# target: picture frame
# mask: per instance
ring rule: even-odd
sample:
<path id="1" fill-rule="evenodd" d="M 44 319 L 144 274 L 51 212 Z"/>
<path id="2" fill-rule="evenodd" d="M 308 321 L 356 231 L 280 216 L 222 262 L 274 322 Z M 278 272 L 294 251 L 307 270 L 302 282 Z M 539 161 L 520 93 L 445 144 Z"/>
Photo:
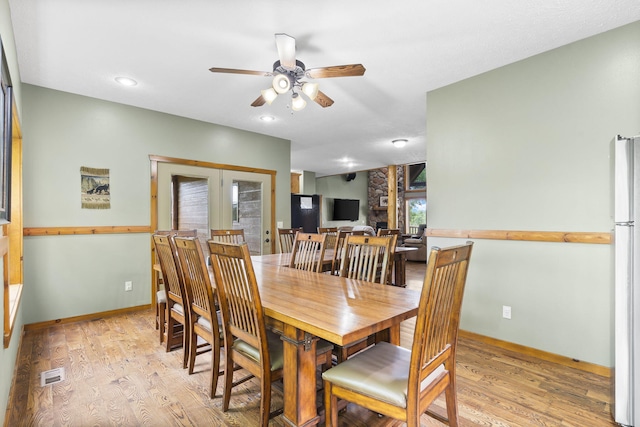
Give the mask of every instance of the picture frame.
<path id="1" fill-rule="evenodd" d="M 12 114 L 13 98 L 12 85 L 4 50 L 1 40 L 0 41 L 0 54 L 1 58 L 0 79 L 0 115 L 2 122 L 0 129 L 0 224 L 5 224 L 10 222 L 11 205 L 10 207 L 11 197 L 12 132 Z"/>
<path id="2" fill-rule="evenodd" d="M 380 196 L 379 205 L 381 207 L 387 207 L 388 205 L 388 196 Z"/>

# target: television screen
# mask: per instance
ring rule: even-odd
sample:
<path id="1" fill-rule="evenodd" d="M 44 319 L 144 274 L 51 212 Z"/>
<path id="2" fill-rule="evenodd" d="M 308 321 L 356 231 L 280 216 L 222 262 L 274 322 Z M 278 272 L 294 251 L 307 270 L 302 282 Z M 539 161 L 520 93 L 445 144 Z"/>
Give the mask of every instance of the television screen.
<path id="1" fill-rule="evenodd" d="M 333 220 L 342 220 L 357 221 L 359 218 L 359 200 L 355 199 L 334 199 L 333 214 Z"/>

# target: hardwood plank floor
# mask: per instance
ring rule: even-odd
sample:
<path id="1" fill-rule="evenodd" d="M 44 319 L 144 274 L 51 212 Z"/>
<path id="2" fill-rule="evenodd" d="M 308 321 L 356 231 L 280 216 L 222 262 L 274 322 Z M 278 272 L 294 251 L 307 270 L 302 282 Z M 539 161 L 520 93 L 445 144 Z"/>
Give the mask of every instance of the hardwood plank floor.
<path id="1" fill-rule="evenodd" d="M 220 397 L 208 398 L 210 355 L 198 356 L 195 373 L 191 375 L 181 368 L 181 349 L 166 353 L 158 343 L 154 324 L 155 311 L 149 310 L 79 323 L 58 325 L 45 329 L 29 331 L 23 336 L 17 364 L 17 376 L 6 420 L 7 426 L 257 426 L 259 409 L 259 385 L 254 379 L 234 389 L 229 412 L 222 413 Z M 461 426 L 490 426 L 509 427 L 532 426 L 592 427 L 616 426 L 611 417 L 611 379 L 541 360 L 468 339 L 461 339 L 458 348 L 458 402 Z M 340 418 L 340 426 L 377 426 L 403 425 L 350 404 Z M 426 264 L 409 262 L 407 268 L 407 287 L 420 289 Z M 66 380 L 57 384 L 40 387 L 40 372 L 58 367 L 66 368 Z M 413 324 L 409 321 L 402 325 L 402 345 L 409 345 Z M 273 387 L 272 410 L 283 406 L 281 388 Z M 422 426 L 442 426 L 425 415 L 422 420 Z M 434 411 L 444 414 L 444 403 L 441 398 L 434 405 Z M 280 416 L 271 421 L 272 426 L 286 426 Z M 222 378 L 217 391 L 218 397 L 222 392 Z"/>

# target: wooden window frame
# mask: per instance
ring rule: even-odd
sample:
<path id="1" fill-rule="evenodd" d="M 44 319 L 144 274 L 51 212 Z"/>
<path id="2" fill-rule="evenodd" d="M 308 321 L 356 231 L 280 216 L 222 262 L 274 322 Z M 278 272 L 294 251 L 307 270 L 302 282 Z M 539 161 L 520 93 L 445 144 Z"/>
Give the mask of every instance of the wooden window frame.
<path id="1" fill-rule="evenodd" d="M 3 234 L 0 238 L 0 254 L 3 258 L 3 305 L 4 309 L 3 328 L 3 347 L 8 349 L 15 327 L 15 323 L 23 292 L 23 224 L 22 201 L 22 136 L 15 100 L 12 104 L 12 124 L 11 183 L 11 191 L 10 214 L 11 222 L 2 226 Z"/>

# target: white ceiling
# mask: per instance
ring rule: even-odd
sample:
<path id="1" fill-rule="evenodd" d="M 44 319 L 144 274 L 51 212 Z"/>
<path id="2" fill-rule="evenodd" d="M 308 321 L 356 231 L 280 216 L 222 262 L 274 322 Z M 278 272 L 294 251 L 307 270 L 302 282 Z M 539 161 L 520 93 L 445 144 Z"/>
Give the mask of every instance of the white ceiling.
<path id="1" fill-rule="evenodd" d="M 639 0 L 488 0 L 419 0 L 399 1 L 377 0 L 327 0 L 319 2 L 282 0 L 9 0 L 22 82 L 288 139 L 292 140 L 291 169 L 308 170 L 322 176 L 426 160 L 426 92 L 557 47 L 640 19 Z M 270 71 L 278 57 L 273 34 L 283 32 L 296 38 L 297 56 L 308 68 L 360 63 L 366 67 L 365 76 L 318 79 L 322 91 L 336 102 L 325 110 L 311 101 L 303 111 L 292 113 L 282 95 L 271 105 L 256 108 L 249 106 L 271 82 L 270 77 L 210 73 L 209 67 Z M 127 88 L 114 83 L 115 76 L 128 76 L 138 81 L 138 86 Z M 410 141 L 404 149 L 392 147 L 391 139 L 406 138 Z M 258 118 L 268 113 L 277 119 L 267 124 Z"/>

